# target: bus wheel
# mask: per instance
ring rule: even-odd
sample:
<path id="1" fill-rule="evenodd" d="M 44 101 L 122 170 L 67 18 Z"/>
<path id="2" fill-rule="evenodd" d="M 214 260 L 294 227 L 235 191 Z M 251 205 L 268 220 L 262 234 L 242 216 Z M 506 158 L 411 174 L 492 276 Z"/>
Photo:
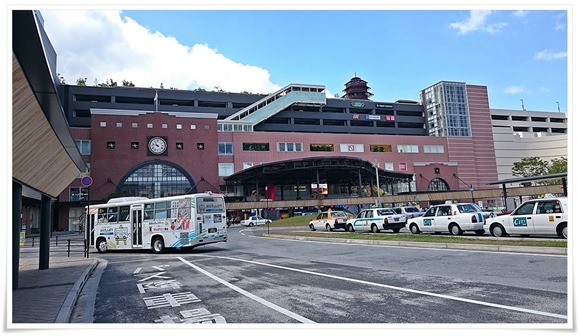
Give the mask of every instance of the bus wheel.
<path id="1" fill-rule="evenodd" d="M 99 253 L 103 253 L 107 251 L 107 244 L 105 238 L 99 238 L 97 241 L 96 246 L 97 250 Z"/>
<path id="2" fill-rule="evenodd" d="M 152 248 L 154 253 L 159 254 L 163 253 L 165 248 L 164 245 L 163 239 L 160 237 L 155 237 L 152 242 Z"/>

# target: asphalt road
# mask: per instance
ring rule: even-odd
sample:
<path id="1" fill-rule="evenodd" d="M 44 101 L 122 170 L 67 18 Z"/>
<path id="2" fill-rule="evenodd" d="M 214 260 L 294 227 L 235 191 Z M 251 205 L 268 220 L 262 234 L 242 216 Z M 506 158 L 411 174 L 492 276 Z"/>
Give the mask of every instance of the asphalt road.
<path id="1" fill-rule="evenodd" d="M 368 324 L 389 326 L 432 323 L 441 324 L 535 325 L 556 328 L 569 328 L 568 299 L 567 256 L 562 256 L 359 245 L 265 238 L 260 235 L 266 228 L 249 228 L 231 227 L 228 233 L 228 242 L 196 248 L 191 252 L 175 251 L 160 255 L 145 251 L 99 254 L 108 261 L 98 281 L 93 281 L 94 302 L 90 304 L 93 323 L 179 324 L 184 323 L 275 324 Z"/>

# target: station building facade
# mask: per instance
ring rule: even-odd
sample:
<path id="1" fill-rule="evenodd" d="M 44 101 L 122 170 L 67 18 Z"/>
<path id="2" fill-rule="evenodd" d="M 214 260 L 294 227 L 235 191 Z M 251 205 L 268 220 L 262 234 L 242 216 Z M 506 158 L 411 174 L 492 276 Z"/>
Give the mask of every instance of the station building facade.
<path id="1" fill-rule="evenodd" d="M 412 183 L 403 182 L 393 186 L 380 185 L 381 191 L 392 194 L 431 190 L 465 190 L 469 188 L 491 188 L 486 184 L 497 179 L 490 112 L 486 87 L 458 82 L 442 82 L 420 92 L 420 100 L 431 99 L 427 105 L 422 101 L 401 100 L 393 102 L 372 101 L 365 86 L 366 95 L 356 92 L 358 98 L 350 98 L 355 83 L 367 83 L 359 77 L 353 77 L 345 86 L 346 95 L 341 98 L 328 98 L 322 85 L 290 84 L 271 94 L 249 94 L 193 90 L 62 85 L 60 91 L 65 113 L 78 147 L 89 166 L 93 183 L 88 189 L 81 184 L 81 176 L 59 197 L 60 215 L 58 227 L 65 230 L 75 229 L 88 198 L 93 202 L 105 202 L 109 197 L 128 194 L 136 196 L 159 197 L 174 194 L 210 190 L 241 199 L 253 192 L 264 193 L 265 186 L 229 186 L 224 182 L 226 177 L 257 165 L 286 160 L 314 157 L 355 157 L 375 164 L 380 170 L 412 174 Z M 311 192 L 312 180 L 300 186 L 278 186 L 272 197 Z M 451 128 L 445 133 L 432 133 L 429 124 L 446 117 Z M 330 181 L 317 181 L 327 185 L 330 196 L 353 192 Z M 462 95 L 460 116 L 465 122 L 453 122 L 458 92 Z M 436 99 L 448 109 L 437 110 L 438 116 L 431 118 L 429 107 Z M 429 91 L 440 86 L 452 86 L 456 91 L 432 95 Z M 362 180 L 357 192 L 372 192 L 372 184 Z M 455 124 L 467 129 L 466 133 L 449 134 Z"/>

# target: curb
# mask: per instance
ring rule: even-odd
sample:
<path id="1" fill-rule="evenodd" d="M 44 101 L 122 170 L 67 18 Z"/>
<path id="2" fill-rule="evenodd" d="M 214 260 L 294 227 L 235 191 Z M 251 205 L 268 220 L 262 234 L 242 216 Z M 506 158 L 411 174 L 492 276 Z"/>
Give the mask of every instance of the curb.
<path id="1" fill-rule="evenodd" d="M 85 270 L 80 277 L 75 283 L 71 289 L 58 313 L 55 323 L 69 323 L 74 307 L 82 289 L 84 285 L 90 276 L 95 270 L 99 263 L 99 259 L 93 259 L 93 261 Z"/>
<path id="2" fill-rule="evenodd" d="M 526 253 L 534 253 L 554 255 L 567 255 L 567 248 L 549 247 L 518 246 L 500 245 L 461 244 L 459 243 L 429 243 L 417 242 L 395 241 L 370 240 L 315 237 L 293 236 L 270 234 L 265 234 L 262 236 L 269 237 L 296 240 L 316 241 L 335 242 L 340 242 L 350 244 L 373 245 L 408 247 L 425 248 L 452 249 L 482 251 L 503 252 Z"/>

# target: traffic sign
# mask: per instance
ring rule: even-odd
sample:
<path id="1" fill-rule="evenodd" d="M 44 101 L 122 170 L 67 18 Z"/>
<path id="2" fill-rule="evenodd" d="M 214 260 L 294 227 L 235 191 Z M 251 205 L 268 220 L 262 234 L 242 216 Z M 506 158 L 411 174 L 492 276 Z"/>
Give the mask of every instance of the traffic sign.
<path id="1" fill-rule="evenodd" d="M 93 180 L 90 176 L 86 176 L 81 179 L 81 181 L 82 185 L 88 187 L 92 185 L 93 181 Z"/>

